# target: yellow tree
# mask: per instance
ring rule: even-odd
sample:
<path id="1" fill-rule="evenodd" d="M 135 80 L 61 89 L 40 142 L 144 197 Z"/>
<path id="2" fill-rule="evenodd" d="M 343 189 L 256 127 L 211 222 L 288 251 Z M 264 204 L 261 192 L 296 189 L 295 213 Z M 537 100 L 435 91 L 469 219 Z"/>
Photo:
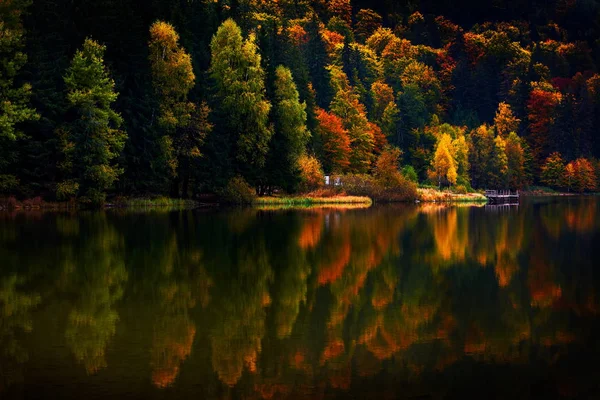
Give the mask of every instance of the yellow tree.
<path id="1" fill-rule="evenodd" d="M 510 106 L 510 105 L 504 102 L 501 102 L 498 107 L 494 120 L 494 124 L 496 128 L 496 131 L 499 136 L 506 137 L 509 133 L 513 132 L 517 132 L 521 120 L 514 115 Z"/>
<path id="2" fill-rule="evenodd" d="M 570 163 L 566 165 L 564 169 L 562 178 L 563 186 L 567 187 L 568 191 L 570 192 L 571 187 L 575 179 L 576 175 L 575 166 L 574 167 L 574 162 L 570 162 Z"/>
<path id="3" fill-rule="evenodd" d="M 157 21 L 150 27 L 149 58 L 151 66 L 153 87 L 158 97 L 159 107 L 159 125 L 163 131 L 160 145 L 163 160 L 172 178 L 179 176 L 184 179 L 184 192 L 186 192 L 191 159 L 200 157 L 200 148 L 206 135 L 213 128 L 208 121 L 209 107 L 204 103 L 198 106 L 188 100 L 188 94 L 195 84 L 195 77 L 190 56 L 179 43 L 179 35 L 171 24 L 161 21 Z"/>
<path id="4" fill-rule="evenodd" d="M 508 162 L 507 177 L 508 184 L 510 188 L 516 188 L 518 189 L 526 185 L 525 162 L 525 155 L 521 139 L 513 130 L 508 136 L 505 141 L 506 143 L 505 150 Z"/>
<path id="5" fill-rule="evenodd" d="M 497 136 L 494 140 L 494 148 L 492 158 L 492 169 L 490 172 L 491 184 L 497 187 L 506 187 L 507 185 L 506 179 L 508 171 L 508 160 L 506 152 L 506 142 L 501 136 Z"/>
<path id="6" fill-rule="evenodd" d="M 469 147 L 464 134 L 464 129 L 460 129 L 458 135 L 452 142 L 452 153 L 456 161 L 457 169 L 457 173 L 461 180 L 460 184 L 466 184 L 470 182 L 469 173 L 470 166 L 469 161 Z"/>
<path id="7" fill-rule="evenodd" d="M 392 87 L 381 81 L 378 81 L 373 83 L 371 90 L 373 99 L 373 120 L 377 122 L 380 126 L 384 135 L 389 138 L 395 134 L 397 123 L 399 119 L 399 110 L 395 100 L 394 92 Z"/>
<path id="8" fill-rule="evenodd" d="M 458 176 L 457 171 L 457 163 L 451 152 L 452 146 L 452 140 L 450 134 L 443 134 L 438 141 L 432 164 L 432 170 L 430 175 L 435 178 L 437 178 L 438 184 L 441 188 L 442 181 L 445 180 L 451 184 L 455 184 Z"/>

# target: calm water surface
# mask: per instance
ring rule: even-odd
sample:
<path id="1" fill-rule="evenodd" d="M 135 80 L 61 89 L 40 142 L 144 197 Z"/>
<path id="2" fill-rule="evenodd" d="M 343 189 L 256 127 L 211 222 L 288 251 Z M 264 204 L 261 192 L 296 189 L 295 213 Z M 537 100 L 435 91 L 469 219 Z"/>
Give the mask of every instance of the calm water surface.
<path id="1" fill-rule="evenodd" d="M 134 398 L 155 399 L 416 398 L 420 399 L 507 398 L 513 399 L 600 398 L 600 201 L 594 198 L 527 201 L 518 207 L 385 206 L 367 209 L 243 210 L 65 213 L 0 213 L 0 399 L 65 399 Z"/>

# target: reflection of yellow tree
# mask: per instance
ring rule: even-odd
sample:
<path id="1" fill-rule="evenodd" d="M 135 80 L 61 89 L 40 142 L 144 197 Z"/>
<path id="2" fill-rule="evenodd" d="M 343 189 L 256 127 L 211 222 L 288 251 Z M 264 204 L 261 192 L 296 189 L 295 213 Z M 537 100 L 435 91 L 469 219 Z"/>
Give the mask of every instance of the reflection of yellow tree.
<path id="1" fill-rule="evenodd" d="M 211 333 L 212 364 L 221 381 L 231 386 L 235 385 L 240 378 L 245 365 L 250 372 L 257 372 L 257 359 L 261 352 L 261 340 L 265 333 L 266 308 L 271 302 L 268 286 L 273 276 L 264 241 L 260 238 L 258 242 L 248 240 L 245 245 L 237 249 L 237 277 L 226 283 L 227 287 L 222 288 L 222 303 Z"/>
<path id="2" fill-rule="evenodd" d="M 315 213 L 311 215 L 306 215 L 304 223 L 299 235 L 298 242 L 299 247 L 304 250 L 312 249 L 318 245 L 320 239 L 322 234 L 323 224 L 323 213 Z"/>
<path id="3" fill-rule="evenodd" d="M 438 212 L 432 215 L 433 221 L 433 228 L 434 236 L 437 248 L 437 253 L 442 260 L 447 261 L 452 260 L 459 261 L 464 260 L 468 241 L 467 229 L 468 213 L 468 208 L 449 207 L 443 208 Z"/>
<path id="4" fill-rule="evenodd" d="M 177 244 L 176 236 L 173 235 L 164 250 L 160 263 L 162 275 L 159 290 L 160 304 L 154 327 L 151 355 L 152 379 L 154 385 L 160 388 L 165 388 L 173 384 L 179 373 L 181 365 L 191 353 L 193 343 L 196 332 L 196 328 L 189 316 L 188 310 L 193 309 L 199 301 L 201 307 L 207 307 L 209 300 L 209 290 L 212 283 L 201 263 L 202 255 L 198 250 L 179 251 Z"/>
<path id="5" fill-rule="evenodd" d="M 12 364 L 21 364 L 28 359 L 28 355 L 25 349 L 21 347 L 19 340 L 25 332 L 30 332 L 32 329 L 32 324 L 31 313 L 34 307 L 40 303 L 40 296 L 36 294 L 28 294 L 19 289 L 20 280 L 14 275 L 6 278 L 0 278 L 0 393 L 7 387 L 14 383 L 20 378 L 16 376 L 18 369 Z"/>
<path id="6" fill-rule="evenodd" d="M 107 345 L 115 333 L 118 315 L 113 306 L 121 297 L 123 292 L 122 287 L 127 278 L 127 274 L 122 256 L 123 247 L 121 237 L 114 228 L 108 225 L 104 214 L 96 214 L 88 220 L 95 232 L 91 234 L 73 256 L 73 260 L 66 260 L 65 263 L 76 266 L 75 275 L 73 286 L 79 293 L 78 298 L 69 314 L 65 333 L 67 344 L 73 352 L 77 361 L 83 363 L 87 372 L 91 374 L 106 366 L 105 354 Z"/>
<path id="7" fill-rule="evenodd" d="M 310 272 L 310 266 L 303 252 L 288 251 L 288 264 L 283 270 L 281 277 L 278 279 L 277 284 L 280 288 L 276 303 L 274 304 L 275 322 L 278 338 L 288 337 L 291 333 L 299 313 L 301 304 L 305 302 L 308 288 L 307 283 L 307 279 Z"/>

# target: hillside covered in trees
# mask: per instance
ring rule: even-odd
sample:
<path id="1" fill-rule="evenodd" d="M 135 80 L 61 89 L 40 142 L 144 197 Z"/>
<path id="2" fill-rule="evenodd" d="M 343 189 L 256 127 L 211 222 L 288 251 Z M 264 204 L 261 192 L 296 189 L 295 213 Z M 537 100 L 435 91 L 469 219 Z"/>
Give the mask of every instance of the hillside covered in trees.
<path id="1" fill-rule="evenodd" d="M 368 174 L 381 177 L 392 168 L 392 181 L 411 181 L 458 188 L 524 188 L 536 183 L 579 192 L 597 190 L 600 173 L 600 73 L 600 0 L 505 1 L 479 2 L 463 0 L 441 4 L 434 1 L 262 0 L 75 0 L 5 0 L 0 3 L 0 196 L 70 200 L 99 205 L 112 195 L 194 197 L 203 193 L 219 193 L 230 184 L 249 185 L 262 194 L 306 190 L 322 173 L 357 176 Z"/>

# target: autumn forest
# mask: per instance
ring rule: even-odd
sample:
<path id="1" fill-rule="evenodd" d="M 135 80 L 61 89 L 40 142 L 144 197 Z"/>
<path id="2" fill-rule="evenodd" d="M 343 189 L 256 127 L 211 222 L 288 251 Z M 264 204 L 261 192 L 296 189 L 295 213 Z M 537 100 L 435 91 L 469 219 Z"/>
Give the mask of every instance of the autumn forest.
<path id="1" fill-rule="evenodd" d="M 0 4 L 0 197 L 73 201 L 97 207 L 114 197 L 162 195 L 181 199 L 251 190 L 261 195 L 308 192 L 321 185 L 325 173 L 353 179 L 371 179 L 387 190 L 433 186 L 466 193 L 479 189 L 521 189 L 544 185 L 559 191 L 596 192 L 600 175 L 600 73 L 600 1 L 592 0 L 453 2 L 452 6 L 431 1 L 265 0 L 118 1 L 4 0 Z"/>

